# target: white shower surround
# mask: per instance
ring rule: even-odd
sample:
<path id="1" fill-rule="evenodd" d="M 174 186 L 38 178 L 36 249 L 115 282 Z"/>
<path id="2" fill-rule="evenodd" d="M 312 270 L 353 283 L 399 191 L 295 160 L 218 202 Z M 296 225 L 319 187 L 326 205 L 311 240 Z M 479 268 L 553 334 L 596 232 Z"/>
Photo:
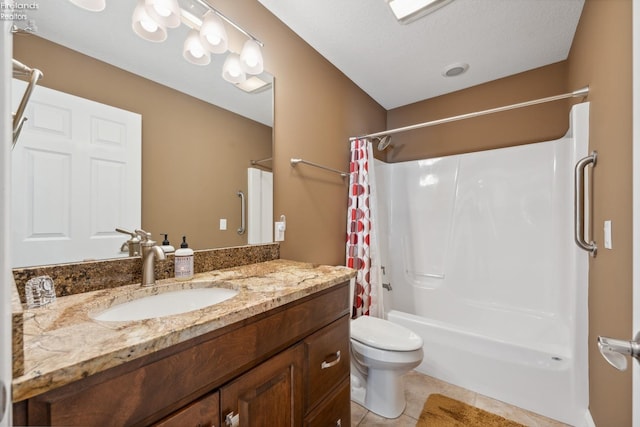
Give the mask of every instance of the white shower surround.
<path id="1" fill-rule="evenodd" d="M 575 426 L 591 426 L 588 409 L 587 306 L 588 278 L 588 254 L 575 246 L 573 235 L 573 178 L 575 162 L 587 155 L 589 103 L 582 103 L 572 107 L 570 131 L 559 140 L 438 158 L 391 164 L 376 162 L 380 197 L 379 217 L 382 263 L 386 268 L 385 282 L 391 282 L 393 292 L 384 292 L 387 319 L 412 329 L 424 339 L 424 360 L 417 370 L 440 379 Z"/>

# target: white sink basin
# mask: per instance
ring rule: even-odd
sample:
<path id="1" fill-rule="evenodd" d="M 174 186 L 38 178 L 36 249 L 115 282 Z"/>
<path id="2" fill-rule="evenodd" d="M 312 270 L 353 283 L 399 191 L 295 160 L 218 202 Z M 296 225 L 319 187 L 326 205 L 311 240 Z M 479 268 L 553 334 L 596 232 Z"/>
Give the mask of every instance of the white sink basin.
<path id="1" fill-rule="evenodd" d="M 194 289 L 183 289 L 147 296 L 130 301 L 117 304 L 90 317 L 96 320 L 105 321 L 130 321 L 147 319 L 179 314 L 207 307 L 227 300 L 237 295 L 237 290 L 222 288 L 198 288 Z"/>

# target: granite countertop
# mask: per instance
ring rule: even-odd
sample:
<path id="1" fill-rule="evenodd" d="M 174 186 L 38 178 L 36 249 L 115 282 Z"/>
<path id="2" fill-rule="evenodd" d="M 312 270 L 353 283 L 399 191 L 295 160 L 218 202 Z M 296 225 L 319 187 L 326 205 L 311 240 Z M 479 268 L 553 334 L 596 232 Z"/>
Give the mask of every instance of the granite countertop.
<path id="1" fill-rule="evenodd" d="M 355 275 L 355 271 L 343 266 L 326 266 L 283 260 L 275 260 L 198 274 L 191 280 L 179 283 L 173 279 L 159 280 L 154 287 L 144 288 L 136 284 L 66 296 L 45 307 L 24 310 L 24 375 L 13 378 L 13 402 L 20 401 L 105 370 L 259 314 L 344 282 Z M 100 312 L 113 304 L 137 298 L 142 294 L 204 286 L 220 286 L 239 290 L 237 296 L 213 306 L 177 315 L 129 322 L 106 322 L 93 320 L 90 315 Z"/>

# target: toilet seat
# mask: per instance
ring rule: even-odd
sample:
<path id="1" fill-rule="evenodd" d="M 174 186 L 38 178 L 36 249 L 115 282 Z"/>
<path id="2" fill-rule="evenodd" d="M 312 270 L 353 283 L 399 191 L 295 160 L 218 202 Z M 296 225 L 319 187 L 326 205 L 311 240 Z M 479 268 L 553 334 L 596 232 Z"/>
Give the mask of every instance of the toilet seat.
<path id="1" fill-rule="evenodd" d="M 394 351 L 414 351 L 422 348 L 423 344 L 422 338 L 410 330 L 400 325 L 395 324 L 387 320 L 368 316 L 362 316 L 351 321 L 351 338 L 359 342 L 368 346 L 383 350 Z"/>

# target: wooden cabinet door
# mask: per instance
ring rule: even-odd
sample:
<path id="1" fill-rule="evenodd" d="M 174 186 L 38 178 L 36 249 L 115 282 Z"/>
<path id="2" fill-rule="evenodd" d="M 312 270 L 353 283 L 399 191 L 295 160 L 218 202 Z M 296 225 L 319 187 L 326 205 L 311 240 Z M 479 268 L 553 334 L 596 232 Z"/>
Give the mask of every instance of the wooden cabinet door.
<path id="1" fill-rule="evenodd" d="M 302 398 L 302 368 L 304 353 L 303 345 L 296 345 L 259 365 L 224 387 L 220 390 L 222 425 L 246 427 L 301 426 L 303 417 Z"/>

